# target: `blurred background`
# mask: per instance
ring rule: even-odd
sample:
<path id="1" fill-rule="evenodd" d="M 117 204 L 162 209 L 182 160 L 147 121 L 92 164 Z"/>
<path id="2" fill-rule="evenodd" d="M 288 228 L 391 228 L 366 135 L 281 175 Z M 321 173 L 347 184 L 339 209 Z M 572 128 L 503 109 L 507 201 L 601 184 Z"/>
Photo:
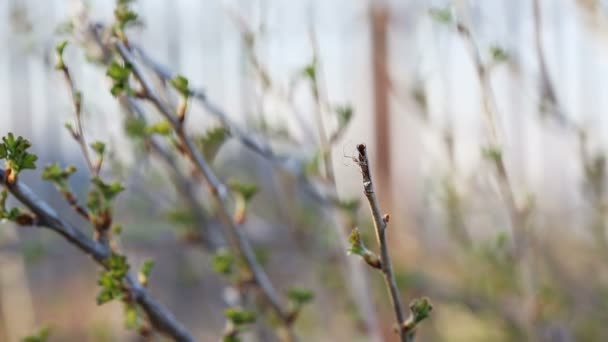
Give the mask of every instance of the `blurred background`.
<path id="1" fill-rule="evenodd" d="M 141 23 L 128 33 L 152 58 L 187 77 L 247 133 L 293 159 L 296 166 L 278 167 L 232 139 L 221 148 L 213 165 L 222 179 L 238 178 L 257 183 L 261 192 L 255 197 L 245 226 L 278 288 L 301 287 L 313 289 L 316 298 L 295 326 L 304 341 L 392 341 L 392 315 L 381 276 L 346 254 L 348 232 L 357 224 L 375 250 L 370 214 L 365 203 L 352 213 L 320 201 L 308 191 L 337 194 L 341 200 L 362 199 L 361 173 L 354 159 L 357 143 L 367 143 L 381 207 L 392 215 L 388 236 L 404 302 L 425 294 L 434 302 L 433 316 L 419 327 L 420 341 L 608 341 L 608 257 L 605 154 L 608 141 L 608 120 L 602 111 L 608 104 L 608 2 L 601 0 L 384 1 L 174 0 L 139 0 L 134 6 Z M 40 158 L 39 168 L 53 162 L 78 165 L 83 169 L 73 177 L 75 193 L 85 196 L 89 182 L 79 148 L 63 125 L 74 120 L 69 94 L 61 74 L 54 69 L 56 42 L 67 38 L 66 61 L 84 98 L 84 132 L 88 141 L 103 140 L 111 151 L 103 173 L 128 185 L 116 208 L 116 221 L 123 223 L 122 245 L 134 266 L 152 258 L 157 263 L 150 281 L 151 291 L 203 341 L 219 340 L 224 324 L 222 310 L 226 305 L 226 281 L 211 270 L 209 253 L 187 239 L 194 223 L 176 214 L 185 207 L 161 163 L 125 134 L 123 109 L 111 94 L 104 70 L 88 52 L 84 39 L 73 33 L 84 19 L 105 24 L 113 22 L 113 0 L 2 0 L 0 4 L 0 135 L 13 132 L 29 139 Z M 0 231 L 0 341 L 16 341 L 46 325 L 52 330 L 51 341 L 136 341 L 137 335 L 124 329 L 122 304 L 95 305 L 98 271 L 89 259 L 49 231 L 3 225 Z M 41 181 L 38 170 L 22 176 L 36 192 L 78 222 L 51 184 Z M 188 115 L 188 129 L 195 134 L 219 125 L 218 119 L 193 102 Z M 353 110 L 352 120 L 343 121 L 337 108 Z M 324 150 L 329 150 L 329 163 L 315 163 Z M 210 209 L 205 224 L 218 225 Z M 303 177 L 293 170 L 308 167 Z M 265 340 L 253 333 L 245 338 Z M 204 187 L 197 188 L 204 203 Z"/>

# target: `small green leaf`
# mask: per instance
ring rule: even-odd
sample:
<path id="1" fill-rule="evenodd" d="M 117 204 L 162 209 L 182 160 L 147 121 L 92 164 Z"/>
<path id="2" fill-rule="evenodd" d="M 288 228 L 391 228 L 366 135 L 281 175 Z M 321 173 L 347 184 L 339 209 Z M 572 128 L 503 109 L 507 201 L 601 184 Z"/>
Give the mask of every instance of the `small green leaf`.
<path id="1" fill-rule="evenodd" d="M 173 130 L 171 123 L 167 120 L 163 120 L 155 124 L 145 127 L 145 133 L 148 134 L 158 134 L 166 136 L 172 134 Z"/>
<path id="2" fill-rule="evenodd" d="M 357 255 L 363 258 L 366 262 L 366 263 L 375 268 L 381 268 L 381 261 L 378 256 L 366 248 L 365 244 L 364 244 L 358 228 L 354 227 L 351 233 L 348 240 L 351 246 L 349 250 L 348 249 L 348 254 L 352 254 Z"/>
<path id="3" fill-rule="evenodd" d="M 189 83 L 188 79 L 181 75 L 176 75 L 170 82 L 170 83 L 181 95 L 185 97 L 189 97 L 191 94 L 191 92 L 189 88 Z"/>
<path id="4" fill-rule="evenodd" d="M 249 201 L 258 191 L 258 186 L 253 183 L 246 183 L 238 181 L 233 179 L 228 182 L 231 189 L 236 193 L 242 196 L 245 201 Z"/>
<path id="5" fill-rule="evenodd" d="M 100 156 L 102 156 L 105 152 L 106 145 L 102 142 L 101 141 L 97 141 L 95 142 L 90 144 L 91 148 Z"/>
<path id="6" fill-rule="evenodd" d="M 508 60 L 509 56 L 506 51 L 499 46 L 495 45 L 490 47 L 490 54 L 493 60 L 497 62 L 504 62 Z"/>
<path id="7" fill-rule="evenodd" d="M 44 327 L 34 334 L 21 339 L 22 342 L 47 342 L 51 334 L 51 329 L 48 327 Z"/>
<path id="8" fill-rule="evenodd" d="M 225 127 L 219 126 L 209 130 L 201 137 L 196 141 L 197 145 L 207 160 L 213 160 L 217 154 L 219 150 L 227 140 L 229 136 L 229 131 Z"/>
<path id="9" fill-rule="evenodd" d="M 287 296 L 291 301 L 293 301 L 296 306 L 301 306 L 308 303 L 313 300 L 314 296 L 313 292 L 309 290 L 298 288 L 293 288 L 288 291 Z"/>
<path id="10" fill-rule="evenodd" d="M 59 164 L 55 163 L 47 166 L 43 170 L 41 176 L 43 180 L 49 181 L 53 183 L 62 191 L 68 191 L 69 187 L 67 182 L 72 174 L 76 172 L 76 167 L 72 166 L 68 166 L 65 170 L 60 167 Z"/>
<path id="11" fill-rule="evenodd" d="M 146 260 L 143 264 L 138 274 L 138 278 L 140 282 L 144 285 L 146 285 L 147 284 L 152 270 L 154 266 L 154 262 L 150 260 Z"/>
<path id="12" fill-rule="evenodd" d="M 235 262 L 234 256 L 230 252 L 226 250 L 222 249 L 214 254 L 212 260 L 212 267 L 214 271 L 220 274 L 227 275 L 231 274 L 233 270 Z"/>
<path id="13" fill-rule="evenodd" d="M 5 159 L 7 169 L 11 169 L 16 174 L 25 169 L 35 169 L 36 165 L 35 163 L 38 158 L 36 155 L 32 154 L 27 151 L 31 146 L 29 141 L 20 136 L 19 135 L 16 139 L 12 133 L 8 133 L 4 138 L 3 136 L 0 151 L 0 159 Z"/>
<path id="14" fill-rule="evenodd" d="M 482 148 L 482 156 L 492 161 L 493 162 L 500 162 L 502 158 L 502 152 L 500 148 L 495 146 L 488 146 L 490 147 L 486 147 Z"/>
<path id="15" fill-rule="evenodd" d="M 225 312 L 225 316 L 237 327 L 245 325 L 254 323 L 256 319 L 255 313 L 239 308 L 228 308 Z"/>
<path id="16" fill-rule="evenodd" d="M 454 20 L 451 9 L 448 7 L 444 8 L 433 8 L 429 10 L 430 17 L 440 23 L 446 24 L 450 23 Z"/>
<path id="17" fill-rule="evenodd" d="M 340 106 L 335 109 L 335 111 L 337 115 L 338 121 L 338 125 L 339 129 L 344 129 L 350 122 L 353 116 L 353 109 L 350 105 L 346 105 L 344 106 Z"/>
<path id="18" fill-rule="evenodd" d="M 133 330 L 137 329 L 140 325 L 140 321 L 138 311 L 136 306 L 132 304 L 125 304 L 125 310 L 124 317 L 125 321 L 124 321 L 126 329 Z"/>
<path id="19" fill-rule="evenodd" d="M 124 124 L 124 128 L 127 135 L 132 138 L 143 138 L 146 134 L 146 123 L 144 119 L 130 117 L 125 120 Z"/>
<path id="20" fill-rule="evenodd" d="M 129 270 L 129 266 L 125 256 L 114 253 L 113 252 L 110 257 L 104 261 L 106 269 L 101 272 L 98 284 L 101 288 L 101 290 L 97 297 L 97 302 L 99 306 L 115 299 L 120 299 L 124 298 L 124 291 L 123 280 Z"/>
<path id="21" fill-rule="evenodd" d="M 413 322 L 416 324 L 425 319 L 429 317 L 433 307 L 429 299 L 425 297 L 414 299 L 410 305 L 410 310 L 412 314 L 413 318 Z"/>

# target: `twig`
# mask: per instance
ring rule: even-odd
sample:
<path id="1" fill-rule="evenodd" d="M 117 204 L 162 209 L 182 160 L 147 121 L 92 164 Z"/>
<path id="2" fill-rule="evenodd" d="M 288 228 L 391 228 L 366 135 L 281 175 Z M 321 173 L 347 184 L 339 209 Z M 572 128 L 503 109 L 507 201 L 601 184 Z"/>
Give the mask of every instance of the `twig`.
<path id="1" fill-rule="evenodd" d="M 111 250 L 106 244 L 95 241 L 87 236 L 79 229 L 73 226 L 58 215 L 50 205 L 41 199 L 26 185 L 17 180 L 14 184 L 4 186 L 24 205 L 35 214 L 37 219 L 36 226 L 46 227 L 61 235 L 69 242 L 91 257 L 102 267 L 107 267 L 105 261 L 111 256 Z M 181 323 L 177 321 L 173 314 L 149 294 L 147 290 L 129 273 L 125 278 L 126 287 L 132 299 L 139 304 L 149 319 L 151 324 L 159 331 L 164 333 L 177 341 L 189 342 L 195 340 Z M 4 179 L 5 173 L 4 169 L 0 169 L 0 179 Z"/>
<path id="2" fill-rule="evenodd" d="M 69 129 L 72 136 L 79 146 L 81 150 L 87 165 L 91 173 L 96 177 L 99 173 L 101 165 L 101 161 L 94 165 L 92 161 L 84 135 L 82 120 L 82 97 L 81 92 L 76 89 L 73 79 L 69 70 L 63 61 L 58 65 L 58 69 L 62 72 L 67 83 L 74 109 L 74 113 L 76 122 L 76 132 L 70 127 Z"/>
<path id="3" fill-rule="evenodd" d="M 227 239 L 243 258 L 251 272 L 253 279 L 268 302 L 289 332 L 291 323 L 289 319 L 289 313 L 283 308 L 279 295 L 257 259 L 250 243 L 243 231 L 237 227 L 227 206 L 229 199 L 229 193 L 226 186 L 217 177 L 207 162 L 197 149 L 194 143 L 186 133 L 182 124 L 172 110 L 155 95 L 153 88 L 144 75 L 143 71 L 127 47 L 121 42 L 117 40 L 116 45 L 118 51 L 125 61 L 132 65 L 133 73 L 143 88 L 145 95 L 172 126 L 179 140 L 183 145 L 184 153 L 203 177 L 218 208 L 218 213 L 227 229 Z"/>
<path id="4" fill-rule="evenodd" d="M 382 215 L 378 202 L 376 198 L 365 144 L 359 144 L 357 147 L 359 153 L 358 162 L 362 172 L 364 192 L 369 204 L 370 209 L 372 213 L 376 237 L 380 250 L 381 270 L 383 274 L 393 308 L 400 337 L 402 342 L 413 341 L 413 334 L 409 333 L 404 325 L 406 321 L 399 294 L 399 292 L 393 270 L 390 256 L 388 250 L 388 245 L 386 239 L 386 232 L 389 215 Z"/>

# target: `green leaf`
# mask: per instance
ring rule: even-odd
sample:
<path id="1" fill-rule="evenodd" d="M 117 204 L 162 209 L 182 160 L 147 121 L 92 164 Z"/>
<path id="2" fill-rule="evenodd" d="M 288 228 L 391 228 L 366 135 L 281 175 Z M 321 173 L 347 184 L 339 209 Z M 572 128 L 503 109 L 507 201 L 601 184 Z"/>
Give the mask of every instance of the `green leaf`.
<path id="1" fill-rule="evenodd" d="M 68 166 L 65 170 L 60 167 L 58 163 L 54 163 L 44 168 L 41 176 L 43 180 L 49 181 L 53 183 L 62 191 L 68 191 L 69 189 L 67 181 L 72 174 L 76 172 L 76 167 L 72 166 Z"/>
<path id="2" fill-rule="evenodd" d="M 410 306 L 410 311 L 411 311 L 414 323 L 418 323 L 423 320 L 429 317 L 433 307 L 429 299 L 424 297 L 413 300 Z"/>
<path id="3" fill-rule="evenodd" d="M 316 60 L 313 60 L 312 62 L 304 67 L 302 71 L 302 74 L 306 77 L 312 82 L 316 82 L 317 76 L 317 65 Z"/>
<path id="4" fill-rule="evenodd" d="M 147 126 L 145 129 L 145 133 L 150 134 L 158 134 L 166 136 L 172 134 L 173 130 L 171 123 L 167 120 L 163 120 L 153 125 Z"/>
<path id="5" fill-rule="evenodd" d="M 226 142 L 229 136 L 229 131 L 225 127 L 219 126 L 209 130 L 201 137 L 196 141 L 197 145 L 202 152 L 204 157 L 208 160 L 213 160 L 217 154 L 222 145 Z"/>
<path id="6" fill-rule="evenodd" d="M 359 229 L 355 227 L 351 232 L 349 236 L 348 241 L 349 242 L 351 246 L 349 250 L 348 251 L 349 254 L 359 255 L 360 256 L 364 256 L 367 250 L 362 240 Z"/>
<path id="7" fill-rule="evenodd" d="M 225 315 L 235 326 L 239 327 L 245 325 L 254 323 L 256 319 L 255 313 L 239 308 L 229 308 L 225 310 Z"/>
<path id="8" fill-rule="evenodd" d="M 288 291 L 287 296 L 291 301 L 293 301 L 296 306 L 301 306 L 308 303 L 314 299 L 314 295 L 312 291 L 305 289 L 297 288 L 293 288 Z"/>
<path id="9" fill-rule="evenodd" d="M 67 40 L 63 40 L 56 45 L 55 50 L 57 52 L 58 56 L 62 56 L 65 48 L 68 44 L 68 42 Z"/>
<path id="10" fill-rule="evenodd" d="M 222 249 L 217 252 L 213 255 L 212 262 L 212 269 L 216 272 L 220 274 L 227 275 L 231 274 L 233 270 L 235 262 L 235 258 L 229 251 Z"/>
<path id="11" fill-rule="evenodd" d="M 253 183 L 249 183 L 241 182 L 237 180 L 233 179 L 228 182 L 229 187 L 236 193 L 242 196 L 245 201 L 249 201 L 258 191 L 258 186 Z"/>
<path id="12" fill-rule="evenodd" d="M 147 284 L 152 270 L 154 266 L 154 262 L 151 260 L 146 260 L 143 264 L 138 274 L 138 278 L 139 280 L 142 285 L 146 285 Z"/>
<path id="13" fill-rule="evenodd" d="M 7 136 L 3 137 L 0 149 L 0 159 L 5 159 L 7 168 L 15 172 L 16 174 L 25 169 L 35 169 L 36 165 L 35 163 L 38 158 L 36 155 L 32 154 L 27 151 L 31 146 L 29 141 L 20 136 L 19 135 L 16 139 L 12 133 L 8 133 Z"/>
<path id="14" fill-rule="evenodd" d="M 94 177 L 91 181 L 97 188 L 101 193 L 106 201 L 111 201 L 120 193 L 125 190 L 124 186 L 118 182 L 114 182 L 110 184 L 104 182 L 98 177 Z"/>
<path id="15" fill-rule="evenodd" d="M 51 329 L 48 327 L 44 327 L 34 334 L 21 339 L 22 342 L 47 342 L 51 334 Z"/>
<path id="16" fill-rule="evenodd" d="M 117 96 L 123 93 L 130 93 L 132 92 L 129 86 L 129 79 L 131 72 L 131 65 L 126 62 L 124 66 L 115 61 L 113 61 L 108 67 L 106 75 L 112 79 L 113 83 L 111 90 L 112 96 Z"/>
<path id="17" fill-rule="evenodd" d="M 22 215 L 21 211 L 17 208 L 11 208 L 9 211 L 6 207 L 6 201 L 8 197 L 8 193 L 6 190 L 2 190 L 2 192 L 0 192 L 0 220 L 5 219 L 11 221 L 16 221 L 18 217 Z"/>
<path id="18" fill-rule="evenodd" d="M 128 80 L 129 76 L 130 76 L 131 70 L 127 65 L 124 66 L 115 61 L 113 61 L 109 66 L 106 73 L 107 76 L 116 81 L 124 81 Z"/>
<path id="19" fill-rule="evenodd" d="M 110 257 L 104 261 L 106 269 L 101 272 L 98 282 L 98 284 L 101 288 L 101 290 L 97 297 L 97 302 L 99 306 L 115 299 L 121 299 L 125 296 L 124 291 L 123 280 L 129 270 L 129 266 L 125 256 L 114 253 L 113 252 Z"/>
<path id="20" fill-rule="evenodd" d="M 508 60 L 509 56 L 506 51 L 499 46 L 494 45 L 490 47 L 490 54 L 494 61 L 499 62 L 504 62 Z"/>
<path id="21" fill-rule="evenodd" d="M 448 7 L 444 8 L 434 8 L 429 10 L 430 17 L 440 23 L 446 24 L 450 23 L 454 20 L 451 9 Z"/>
<path id="22" fill-rule="evenodd" d="M 482 156 L 492 161 L 493 162 L 500 162 L 502 159 L 502 152 L 500 148 L 495 146 L 490 146 L 482 148 Z"/>
<path id="23" fill-rule="evenodd" d="M 106 144 L 100 141 L 96 141 L 96 142 L 90 144 L 90 147 L 100 156 L 102 156 L 105 152 Z"/>
<path id="24" fill-rule="evenodd" d="M 170 83 L 181 95 L 185 97 L 189 97 L 191 94 L 191 92 L 189 88 L 189 83 L 188 79 L 181 75 L 176 75 L 170 82 Z"/>
<path id="25" fill-rule="evenodd" d="M 126 330 L 127 329 L 132 330 L 139 328 L 140 324 L 139 316 L 138 311 L 136 306 L 132 304 L 125 304 L 124 321 Z"/>
<path id="26" fill-rule="evenodd" d="M 241 342 L 241 339 L 237 336 L 239 335 L 234 334 L 230 334 L 223 337 L 222 341 L 225 342 Z"/>
<path id="27" fill-rule="evenodd" d="M 146 134 L 146 123 L 144 119 L 138 118 L 128 117 L 124 123 L 124 128 L 127 135 L 132 138 L 143 138 Z"/>
<path id="28" fill-rule="evenodd" d="M 138 14 L 136 13 L 128 7 L 128 3 L 119 3 L 114 12 L 118 27 L 122 30 L 128 25 L 132 24 L 136 22 L 138 18 Z"/>
<path id="29" fill-rule="evenodd" d="M 348 240 L 351 246 L 348 252 L 349 256 L 351 254 L 357 255 L 361 257 L 365 260 L 367 264 L 375 268 L 381 269 L 381 261 L 378 256 L 366 248 L 365 244 L 364 244 L 358 228 L 354 227 L 351 233 Z"/>
<path id="30" fill-rule="evenodd" d="M 335 111 L 337 115 L 338 121 L 338 125 L 339 129 L 344 129 L 350 122 L 353 116 L 353 109 L 350 105 L 346 105 L 344 106 L 340 106 L 335 109 Z"/>

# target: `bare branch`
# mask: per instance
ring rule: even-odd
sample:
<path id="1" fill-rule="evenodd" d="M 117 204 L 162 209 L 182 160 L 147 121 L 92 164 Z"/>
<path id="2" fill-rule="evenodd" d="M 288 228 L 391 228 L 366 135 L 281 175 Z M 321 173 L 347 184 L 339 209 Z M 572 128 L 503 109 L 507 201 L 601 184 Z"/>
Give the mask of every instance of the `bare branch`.
<path id="1" fill-rule="evenodd" d="M 422 319 L 418 319 L 412 306 L 412 315 L 406 320 L 401 301 L 388 249 L 388 244 L 386 238 L 386 231 L 390 216 L 387 214 L 382 214 L 376 197 L 365 144 L 359 144 L 357 147 L 359 153 L 358 162 L 362 172 L 364 192 L 369 204 L 372 214 L 377 241 L 380 249 L 381 271 L 382 271 L 392 304 L 401 341 L 405 342 L 414 340 L 414 333 L 416 325 Z M 427 300 L 424 304 L 431 310 Z"/>

